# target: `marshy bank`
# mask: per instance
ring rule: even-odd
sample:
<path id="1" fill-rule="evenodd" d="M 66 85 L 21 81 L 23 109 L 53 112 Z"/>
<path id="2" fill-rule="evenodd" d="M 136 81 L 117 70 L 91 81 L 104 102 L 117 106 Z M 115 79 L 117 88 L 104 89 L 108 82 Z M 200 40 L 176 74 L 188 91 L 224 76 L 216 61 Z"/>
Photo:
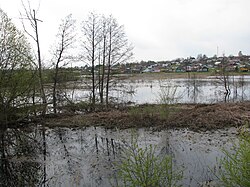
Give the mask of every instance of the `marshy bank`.
<path id="1" fill-rule="evenodd" d="M 225 128 L 226 127 L 239 127 L 249 123 L 250 119 L 250 102 L 241 102 L 237 103 L 227 103 L 205 104 L 174 104 L 170 105 L 158 104 L 147 104 L 135 106 L 108 109 L 92 112 L 82 114 L 68 115 L 59 114 L 55 116 L 47 118 L 43 121 L 46 127 L 78 127 L 101 126 L 108 128 L 117 128 L 119 129 L 147 127 L 151 129 L 157 130 L 173 128 L 186 128 L 197 131 L 202 131 Z"/>

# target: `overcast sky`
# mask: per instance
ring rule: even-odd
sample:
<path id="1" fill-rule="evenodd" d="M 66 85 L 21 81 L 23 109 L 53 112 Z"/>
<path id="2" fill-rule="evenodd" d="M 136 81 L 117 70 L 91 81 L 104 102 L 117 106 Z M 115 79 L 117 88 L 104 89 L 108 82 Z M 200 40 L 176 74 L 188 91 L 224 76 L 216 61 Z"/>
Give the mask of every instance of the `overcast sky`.
<path id="1" fill-rule="evenodd" d="M 60 21 L 71 12 L 79 23 L 85 19 L 89 12 L 94 12 L 107 15 L 111 14 L 118 20 L 119 24 L 125 26 L 125 31 L 129 40 L 134 45 L 135 60 L 170 60 L 179 57 L 185 58 L 191 56 L 197 57 L 198 54 L 205 54 L 211 56 L 217 54 L 217 48 L 220 57 L 224 52 L 226 56 L 231 55 L 237 55 L 240 50 L 244 54 L 250 54 L 250 0 L 39 0 L 30 0 L 32 8 L 37 9 L 39 6 L 38 16 L 43 22 L 39 24 L 43 54 L 47 53 L 48 49 L 53 43 Z M 16 24 L 20 23 L 19 17 L 19 13 L 22 9 L 21 0 L 0 0 L 0 6 Z"/>

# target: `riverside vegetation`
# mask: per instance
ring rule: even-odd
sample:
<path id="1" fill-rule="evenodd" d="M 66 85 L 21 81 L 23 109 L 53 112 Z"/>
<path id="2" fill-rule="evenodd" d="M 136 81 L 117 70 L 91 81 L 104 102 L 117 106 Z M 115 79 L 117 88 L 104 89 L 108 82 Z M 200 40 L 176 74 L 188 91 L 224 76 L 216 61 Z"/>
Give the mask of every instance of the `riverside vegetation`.
<path id="1" fill-rule="evenodd" d="M 182 172 L 185 168 L 180 169 L 173 166 L 172 158 L 170 155 L 160 156 L 156 156 L 155 147 L 149 145 L 144 148 L 140 148 L 136 140 L 132 140 L 131 145 L 127 145 L 127 148 L 123 152 L 123 157 L 121 158 L 121 162 L 118 166 L 118 174 L 122 181 L 122 186 L 138 186 L 142 187 L 157 186 L 165 186 L 169 187 L 176 186 L 182 186 L 180 182 L 183 176 Z M 240 133 L 239 143 L 235 143 L 231 151 L 224 150 L 225 157 L 219 160 L 221 167 L 218 174 L 215 174 L 219 180 L 216 184 L 209 184 L 209 182 L 203 185 L 208 186 L 246 187 L 250 186 L 250 149 L 249 151 L 250 143 L 250 133 L 247 129 L 243 129 Z"/>
<path id="2" fill-rule="evenodd" d="M 182 177 L 182 171 L 179 169 L 174 169 L 172 157 L 169 155 L 161 156 L 156 154 L 155 146 L 149 145 L 144 148 L 139 147 L 136 137 L 132 136 L 131 144 L 126 146 L 122 153 L 123 153 L 118 166 L 118 175 L 122 182 L 122 185 L 127 186 L 135 187 L 139 186 L 143 187 L 156 186 L 163 186 L 168 187 L 177 186 Z"/>
<path id="3" fill-rule="evenodd" d="M 241 134 L 240 140 L 238 144 L 234 144 L 234 145 L 231 152 L 227 151 L 224 150 L 225 158 L 221 160 L 222 170 L 220 173 L 219 177 L 222 182 L 224 186 L 229 186 L 227 187 L 233 186 L 238 187 L 243 186 L 245 187 L 250 186 L 250 148 L 249 150 L 250 144 L 250 133 L 243 130 Z"/>

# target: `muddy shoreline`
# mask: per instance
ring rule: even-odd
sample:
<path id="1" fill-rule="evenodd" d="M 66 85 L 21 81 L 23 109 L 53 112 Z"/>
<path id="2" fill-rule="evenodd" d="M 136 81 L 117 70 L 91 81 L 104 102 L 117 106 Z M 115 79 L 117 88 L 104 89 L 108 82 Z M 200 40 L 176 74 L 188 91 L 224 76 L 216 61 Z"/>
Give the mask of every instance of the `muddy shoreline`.
<path id="1" fill-rule="evenodd" d="M 147 104 L 130 107 L 124 107 L 116 109 L 107 109 L 96 112 L 92 112 L 83 114 L 62 114 L 46 117 L 43 121 L 44 125 L 51 128 L 56 127 L 79 127 L 100 126 L 108 128 L 116 128 L 120 129 L 135 128 L 149 128 L 153 130 L 171 129 L 178 128 L 187 128 L 194 131 L 202 131 L 220 129 L 230 127 L 235 127 L 239 128 L 244 125 L 249 127 L 250 117 L 250 102 L 242 102 L 238 103 L 227 103 L 205 104 L 183 104 L 165 105 Z"/>

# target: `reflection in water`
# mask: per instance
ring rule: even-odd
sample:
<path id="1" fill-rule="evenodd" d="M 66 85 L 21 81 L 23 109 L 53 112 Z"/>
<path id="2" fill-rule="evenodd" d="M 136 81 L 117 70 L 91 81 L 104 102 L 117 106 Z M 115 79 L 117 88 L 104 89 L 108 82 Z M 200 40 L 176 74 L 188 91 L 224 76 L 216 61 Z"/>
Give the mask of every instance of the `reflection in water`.
<path id="1" fill-rule="evenodd" d="M 43 186 L 46 186 L 47 177 L 46 170 L 46 160 L 47 156 L 46 141 L 46 136 L 45 134 L 46 130 L 44 124 L 42 127 L 42 142 L 43 148 L 42 146 L 43 152 L 43 182 L 42 180 Z"/>
<path id="2" fill-rule="evenodd" d="M 246 76 L 242 75 L 241 76 L 237 78 L 239 79 L 237 83 L 236 81 L 236 89 L 235 88 L 236 92 L 235 90 L 236 100 L 238 97 L 239 96 L 241 99 L 241 101 L 244 101 L 244 98 L 247 98 L 247 95 L 245 93 L 246 87 L 248 82 L 246 82 L 245 77 Z M 237 88 L 240 88 L 239 93 L 238 95 L 238 90 Z"/>
<path id="3" fill-rule="evenodd" d="M 0 186 L 85 186 L 111 186 L 112 183 L 115 187 L 119 182 L 117 175 L 117 164 L 124 146 L 131 143 L 133 133 L 129 130 L 114 131 L 101 128 L 72 129 L 64 128 L 46 129 L 42 127 L 30 130 L 8 129 L 0 132 L 1 137 L 0 178 Z M 184 177 L 181 183 L 185 186 L 198 186 L 204 181 L 217 179 L 214 175 L 218 169 L 218 165 L 217 160 L 224 155 L 221 152 L 222 147 L 227 148 L 231 147 L 230 138 L 236 138 L 234 129 L 210 132 L 198 133 L 186 130 L 169 130 L 158 132 L 148 131 L 144 129 L 134 131 L 137 133 L 139 145 L 142 147 L 152 144 L 157 146 L 157 154 L 162 155 L 169 154 L 173 156 L 174 164 L 177 168 L 184 167 Z"/>
<path id="4" fill-rule="evenodd" d="M 196 75 L 197 74 L 192 74 L 192 76 L 189 76 L 189 81 L 187 83 L 187 94 L 188 98 L 190 98 L 192 103 L 197 103 L 198 97 L 201 93 L 202 95 L 202 91 L 201 87 L 202 89 L 201 85 L 202 87 L 202 82 L 197 80 Z"/>
<path id="5" fill-rule="evenodd" d="M 0 186 L 40 186 L 44 181 L 43 176 L 43 165 L 38 159 L 42 153 L 42 146 L 39 142 L 40 137 L 35 129 L 33 132 L 26 132 L 16 129 L 11 130 L 9 129 L 5 130 L 1 129 L 0 136 L 1 136 L 0 145 L 1 154 L 0 157 Z"/>

